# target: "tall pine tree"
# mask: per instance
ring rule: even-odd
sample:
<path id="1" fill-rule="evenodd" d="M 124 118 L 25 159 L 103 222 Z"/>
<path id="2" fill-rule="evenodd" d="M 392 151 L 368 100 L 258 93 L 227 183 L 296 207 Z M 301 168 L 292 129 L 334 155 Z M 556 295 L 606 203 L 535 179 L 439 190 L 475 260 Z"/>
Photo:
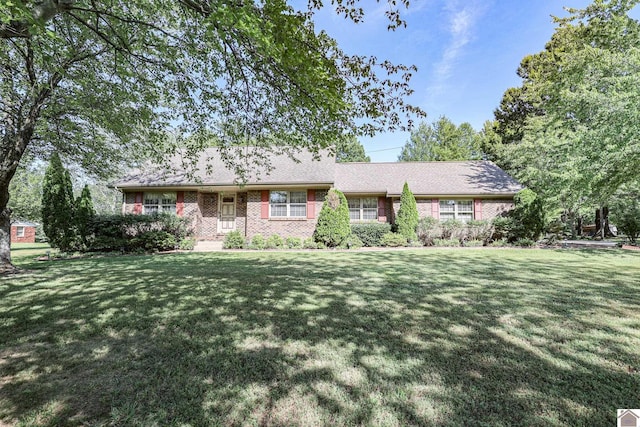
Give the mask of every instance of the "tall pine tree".
<path id="1" fill-rule="evenodd" d="M 72 186 L 69 173 L 63 166 L 58 154 L 54 152 L 52 156 L 44 177 L 42 203 L 42 213 L 43 229 L 52 247 L 58 248 L 62 251 L 68 251 L 72 249 L 75 242 L 75 229 L 73 209 L 74 209 Z"/>
<path id="2" fill-rule="evenodd" d="M 419 217 L 416 200 L 413 194 L 410 190 L 407 182 L 405 182 L 401 197 L 400 206 L 397 217 L 396 222 L 398 229 L 398 233 L 406 237 L 409 242 L 417 240 L 416 230 L 419 222 Z"/>
<path id="3" fill-rule="evenodd" d="M 95 215 L 95 211 L 90 190 L 88 185 L 85 185 L 80 196 L 76 200 L 76 208 L 75 217 L 78 235 L 78 241 L 84 249 L 87 247 L 90 230 L 89 231 L 91 221 Z"/>

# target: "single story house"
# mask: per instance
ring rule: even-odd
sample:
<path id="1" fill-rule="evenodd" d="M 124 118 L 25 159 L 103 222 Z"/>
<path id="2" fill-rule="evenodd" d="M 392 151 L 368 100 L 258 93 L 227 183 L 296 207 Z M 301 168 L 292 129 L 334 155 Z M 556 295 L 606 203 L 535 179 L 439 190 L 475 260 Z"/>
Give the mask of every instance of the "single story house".
<path id="1" fill-rule="evenodd" d="M 10 243 L 35 243 L 36 228 L 36 224 L 31 222 L 23 221 L 16 221 L 11 224 L 10 235 Z"/>
<path id="2" fill-rule="evenodd" d="M 236 174 L 211 148 L 203 156 L 190 174 L 179 157 L 173 160 L 173 170 L 151 166 L 135 170 L 112 185 L 123 193 L 123 213 L 146 214 L 164 211 L 192 218 L 196 237 L 200 240 L 218 240 L 231 230 L 238 230 L 248 237 L 260 234 L 266 237 L 275 234 L 285 237 L 308 237 L 313 234 L 325 195 L 331 187 L 343 192 L 347 198 L 352 222 L 382 222 L 393 223 L 399 207 L 403 184 L 407 182 L 416 199 L 420 216 L 430 216 L 443 220 L 447 219 L 472 220 L 490 219 L 513 208 L 513 197 L 523 187 L 494 163 L 487 161 L 377 163 L 336 163 L 334 157 L 325 153 L 317 159 L 310 153 L 303 152 L 295 155 L 295 160 L 286 155 L 273 155 L 269 157 L 271 168 L 269 172 L 248 176 L 244 184 L 238 184 Z"/>

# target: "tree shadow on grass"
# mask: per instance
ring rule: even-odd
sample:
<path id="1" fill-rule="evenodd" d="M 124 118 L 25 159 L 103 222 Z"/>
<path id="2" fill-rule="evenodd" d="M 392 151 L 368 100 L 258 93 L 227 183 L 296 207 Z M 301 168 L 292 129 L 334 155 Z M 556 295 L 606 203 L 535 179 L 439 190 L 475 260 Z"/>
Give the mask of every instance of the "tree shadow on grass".
<path id="1" fill-rule="evenodd" d="M 555 259 L 533 253 L 525 255 L 422 251 L 342 254 L 202 254 L 80 260 L 56 264 L 19 282 L 0 281 L 2 306 L 0 414 L 5 422 L 20 420 L 36 425 L 112 424 L 271 425 L 464 425 L 510 425 L 613 424 L 616 408 L 632 407 L 640 391 L 638 377 L 625 371 L 627 365 L 638 366 L 638 285 L 633 279 L 640 269 L 612 275 L 610 270 L 565 254 Z"/>

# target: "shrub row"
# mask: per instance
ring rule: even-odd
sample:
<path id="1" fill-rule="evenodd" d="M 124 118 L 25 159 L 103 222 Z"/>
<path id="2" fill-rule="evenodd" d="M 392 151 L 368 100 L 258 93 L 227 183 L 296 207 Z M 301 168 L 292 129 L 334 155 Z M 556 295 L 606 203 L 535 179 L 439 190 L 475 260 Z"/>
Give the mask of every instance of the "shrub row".
<path id="1" fill-rule="evenodd" d="M 387 223 L 363 223 L 359 224 L 351 224 L 351 230 L 352 234 L 358 237 L 362 241 L 363 246 L 370 247 L 382 246 L 381 242 L 384 235 L 391 232 L 391 225 Z"/>
<path id="2" fill-rule="evenodd" d="M 285 239 L 278 235 L 272 235 L 267 238 L 259 234 L 255 235 L 250 239 L 245 240 L 240 231 L 234 231 L 227 234 L 223 243 L 223 248 L 228 249 L 251 249 L 255 250 L 274 249 L 324 249 L 327 247 L 324 242 L 316 242 L 313 237 L 305 238 L 293 237 L 289 237 Z M 356 235 L 352 234 L 345 238 L 339 248 L 357 248 L 362 247 L 362 243 Z"/>
<path id="3" fill-rule="evenodd" d="M 417 233 L 420 241 L 426 246 L 442 246 L 446 245 L 441 241 L 448 241 L 457 242 L 457 246 L 462 245 L 469 246 L 465 243 L 471 242 L 475 242 L 469 245 L 478 246 L 481 241 L 483 245 L 488 243 L 492 240 L 494 233 L 494 227 L 491 221 L 481 221 L 475 220 L 465 223 L 460 221 L 454 220 L 439 221 L 430 217 L 425 217 L 420 220 Z M 446 246 L 450 246 L 454 243 L 447 243 Z"/>
<path id="4" fill-rule="evenodd" d="M 111 252 L 118 251 L 127 253 L 136 252 L 153 252 L 177 249 L 192 249 L 195 243 L 188 219 L 169 214 L 159 214 L 155 215 L 97 215 L 88 223 L 87 252 Z"/>

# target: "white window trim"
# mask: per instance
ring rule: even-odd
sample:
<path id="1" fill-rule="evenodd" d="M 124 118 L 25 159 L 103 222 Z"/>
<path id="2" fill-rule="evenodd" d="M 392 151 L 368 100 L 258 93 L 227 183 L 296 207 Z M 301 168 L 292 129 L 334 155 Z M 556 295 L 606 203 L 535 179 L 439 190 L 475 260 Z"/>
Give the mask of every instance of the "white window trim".
<path id="1" fill-rule="evenodd" d="M 16 237 L 20 238 L 24 238 L 26 233 L 26 227 L 24 226 L 16 226 Z"/>
<path id="2" fill-rule="evenodd" d="M 157 206 L 157 211 L 151 213 L 151 214 L 158 213 L 168 212 L 176 214 L 177 210 L 177 192 L 144 192 L 143 195 L 142 205 L 143 207 L 143 214 L 148 214 L 147 210 L 149 206 Z M 163 203 L 163 198 L 161 197 L 158 198 L 158 204 L 150 204 L 146 203 L 147 198 L 147 194 L 156 194 L 161 196 L 165 194 L 173 194 L 175 202 L 171 203 Z M 169 209 L 165 210 L 165 207 L 169 207 Z"/>
<path id="3" fill-rule="evenodd" d="M 307 218 L 307 210 L 308 196 L 306 190 L 271 190 L 269 193 L 269 218 L 279 219 L 286 218 Z M 273 203 L 271 200 L 271 194 L 274 192 L 286 193 L 286 203 Z M 305 193 L 305 199 L 304 203 L 291 203 L 291 192 L 298 193 Z M 273 204 L 278 205 L 286 205 L 286 215 L 273 215 Z M 304 206 L 304 215 L 291 216 L 291 208 L 292 206 L 296 207 L 300 207 Z"/>
<path id="4" fill-rule="evenodd" d="M 349 207 L 350 217 L 350 222 L 374 222 L 378 220 L 378 201 L 376 197 L 362 197 L 358 198 L 349 198 L 348 201 L 353 201 L 358 200 L 359 208 L 357 208 L 359 212 L 359 218 L 355 219 L 351 218 L 352 209 L 354 209 L 354 213 L 356 208 Z M 364 199 L 375 199 L 375 207 L 371 208 L 364 208 Z M 364 218 L 364 214 L 365 210 L 375 210 L 375 218 Z"/>
<path id="5" fill-rule="evenodd" d="M 439 216 L 442 221 L 442 214 L 452 214 L 453 212 L 454 218 L 446 218 L 465 222 L 468 220 L 474 220 L 475 218 L 474 199 L 462 199 L 458 200 L 440 199 L 439 202 Z M 459 202 L 471 202 L 471 210 L 461 211 L 459 209 Z M 454 211 L 445 211 L 443 212 L 440 205 L 445 202 L 454 206 Z M 468 214 L 471 213 L 471 219 L 464 218 L 460 218 L 460 214 Z"/>

